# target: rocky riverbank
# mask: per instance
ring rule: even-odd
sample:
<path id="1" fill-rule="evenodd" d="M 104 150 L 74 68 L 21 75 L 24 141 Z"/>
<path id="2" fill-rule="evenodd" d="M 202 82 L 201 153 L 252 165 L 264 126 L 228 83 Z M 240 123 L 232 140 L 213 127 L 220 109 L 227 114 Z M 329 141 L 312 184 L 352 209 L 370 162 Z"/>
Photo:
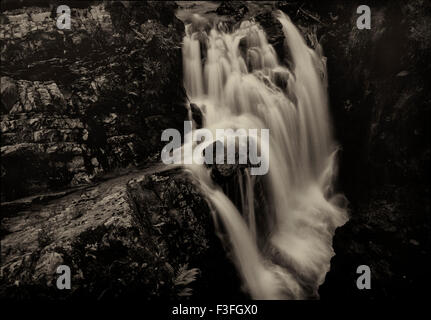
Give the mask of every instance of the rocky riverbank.
<path id="1" fill-rule="evenodd" d="M 187 299 L 192 295 L 203 299 L 216 296 L 223 290 L 231 296 L 239 294 L 238 283 L 223 285 L 222 279 L 230 274 L 230 278 L 235 279 L 233 265 L 223 260 L 224 252 L 215 234 L 210 207 L 186 174 L 178 170 L 161 171 L 161 166 L 133 172 L 64 194 L 53 194 L 49 197 L 27 199 L 27 205 L 18 211 L 10 211 L 2 220 L 2 265 L 1 296 L 16 299 L 84 299 L 135 298 L 150 299 L 154 298 Z M 56 267 L 63 264 L 71 268 L 72 290 L 58 290 L 56 286 Z"/>

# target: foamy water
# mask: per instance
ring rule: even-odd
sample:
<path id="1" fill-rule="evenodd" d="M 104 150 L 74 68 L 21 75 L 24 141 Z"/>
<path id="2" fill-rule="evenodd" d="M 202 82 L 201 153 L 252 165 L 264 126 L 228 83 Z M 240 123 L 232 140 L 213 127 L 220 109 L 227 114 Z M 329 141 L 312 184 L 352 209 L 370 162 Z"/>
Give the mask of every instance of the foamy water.
<path id="1" fill-rule="evenodd" d="M 198 31 L 191 24 L 187 25 L 183 45 L 184 85 L 191 102 L 198 105 L 204 116 L 203 127 L 212 130 L 230 128 L 259 129 L 270 128 L 270 137 L 268 149 L 269 171 L 267 175 L 256 178 L 246 169 L 239 179 L 241 205 L 234 204 L 218 185 L 211 180 L 210 171 L 205 165 L 193 164 L 185 166 L 214 207 L 217 215 L 229 240 L 227 246 L 232 252 L 235 264 L 251 297 L 257 299 L 297 299 L 318 297 L 317 291 L 330 267 L 330 260 L 333 255 L 332 238 L 336 227 L 343 225 L 348 219 L 343 196 L 332 193 L 336 170 L 336 158 L 337 146 L 332 138 L 328 104 L 325 61 L 320 49 L 315 51 L 307 46 L 301 34 L 288 17 L 281 12 L 277 12 L 276 17 L 282 26 L 292 65 L 291 70 L 280 62 L 273 47 L 268 43 L 265 32 L 256 22 L 244 21 L 234 32 L 224 32 L 215 25 L 208 33 Z M 265 199 L 257 198 L 255 191 L 257 179 L 261 179 L 265 192 Z M 255 209 L 258 202 L 264 202 L 268 205 Z M 264 219 L 267 223 L 257 223 L 257 217 Z M 192 134 L 198 134 L 200 130 L 194 130 Z M 189 136 L 186 143 L 192 143 Z M 196 17 L 200 22 L 203 17 Z"/>

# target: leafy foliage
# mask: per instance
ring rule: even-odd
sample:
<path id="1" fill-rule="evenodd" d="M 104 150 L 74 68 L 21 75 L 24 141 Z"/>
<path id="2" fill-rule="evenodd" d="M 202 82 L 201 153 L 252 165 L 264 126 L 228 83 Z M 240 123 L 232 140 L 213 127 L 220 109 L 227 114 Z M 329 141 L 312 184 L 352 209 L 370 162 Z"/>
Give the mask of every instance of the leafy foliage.
<path id="1" fill-rule="evenodd" d="M 187 264 L 182 264 L 184 265 L 181 265 L 177 272 L 176 277 L 174 280 L 174 286 L 179 287 L 177 293 L 178 296 L 191 296 L 192 294 L 192 289 L 188 287 L 187 286 L 191 283 L 196 280 L 197 275 L 200 273 L 199 269 L 195 268 L 189 269 Z"/>

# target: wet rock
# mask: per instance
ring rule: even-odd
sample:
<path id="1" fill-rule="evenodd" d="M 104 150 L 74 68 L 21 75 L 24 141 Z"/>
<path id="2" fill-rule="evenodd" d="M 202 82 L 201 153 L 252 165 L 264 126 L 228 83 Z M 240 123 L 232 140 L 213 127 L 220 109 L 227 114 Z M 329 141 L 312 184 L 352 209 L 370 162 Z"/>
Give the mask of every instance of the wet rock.
<path id="1" fill-rule="evenodd" d="M 1 297 L 18 298 L 66 299 L 76 297 L 85 297 L 103 299 L 111 297 L 132 297 L 137 294 L 146 299 L 156 298 L 186 298 L 190 295 L 211 295 L 211 289 L 220 288 L 223 281 L 218 280 L 220 270 L 230 270 L 222 276 L 235 272 L 233 266 L 221 260 L 220 264 L 214 263 L 215 259 L 223 259 L 224 254 L 212 226 L 212 218 L 208 204 L 188 177 L 180 171 L 171 171 L 157 174 L 150 171 L 141 173 L 135 173 L 114 179 L 40 203 L 36 213 L 31 202 L 25 207 L 14 207 L 21 213 L 4 216 L 2 223 L 2 276 L 0 282 L 0 293 Z M 55 285 L 57 275 L 55 271 L 59 264 L 69 265 L 72 275 L 72 289 L 59 292 Z M 178 281 L 179 277 L 186 281 Z"/>
<path id="2" fill-rule="evenodd" d="M 236 164 L 215 164 L 214 166 L 216 174 L 217 175 L 224 177 L 229 177 L 233 175 L 236 171 L 238 169 L 238 165 Z"/>
<path id="3" fill-rule="evenodd" d="M 221 141 L 217 141 L 213 143 L 204 150 L 204 154 L 207 152 L 211 152 L 212 148 L 212 156 L 213 154 L 212 164 L 206 164 L 207 167 L 211 168 L 211 175 L 213 179 L 217 182 L 222 183 L 231 178 L 240 170 L 242 171 L 247 168 L 257 167 L 261 164 L 252 164 L 247 153 L 244 163 L 240 163 L 239 142 L 236 138 L 235 147 L 234 163 L 228 163 L 228 153 L 227 146 Z M 247 137 L 247 148 L 252 147 L 254 144 L 250 142 L 250 138 Z M 217 148 L 224 151 L 222 157 L 216 153 Z"/>
<path id="4" fill-rule="evenodd" d="M 269 43 L 273 46 L 276 51 L 280 61 L 283 61 L 285 56 L 284 47 L 284 36 L 281 25 L 275 17 L 273 12 L 268 11 L 259 14 L 255 16 L 255 20 L 261 25 L 267 35 L 267 39 Z"/>
<path id="5" fill-rule="evenodd" d="M 220 6 L 216 9 L 216 13 L 219 15 L 228 15 L 233 17 L 237 21 L 241 20 L 244 16 L 249 10 L 245 2 L 243 1 L 231 1 L 227 2 L 222 2 Z"/>
<path id="6" fill-rule="evenodd" d="M 197 127 L 197 129 L 201 128 L 203 124 L 203 116 L 202 112 L 199 107 L 195 104 L 194 103 L 190 103 L 190 107 L 192 116 L 192 118 L 195 122 Z"/>

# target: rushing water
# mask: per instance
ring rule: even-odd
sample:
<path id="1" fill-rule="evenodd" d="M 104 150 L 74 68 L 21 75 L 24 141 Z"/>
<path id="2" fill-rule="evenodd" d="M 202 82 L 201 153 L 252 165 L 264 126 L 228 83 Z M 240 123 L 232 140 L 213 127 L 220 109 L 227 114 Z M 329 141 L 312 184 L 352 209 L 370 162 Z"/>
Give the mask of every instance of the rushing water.
<path id="1" fill-rule="evenodd" d="M 227 128 L 270 128 L 269 155 L 269 173 L 264 176 L 251 176 L 247 168 L 238 177 L 238 186 L 240 193 L 240 203 L 234 203 L 211 178 L 210 171 L 205 165 L 194 164 L 185 166 L 196 179 L 202 191 L 211 202 L 228 240 L 228 246 L 246 289 L 254 299 L 289 299 L 318 298 L 318 286 L 323 282 L 333 256 L 332 239 L 335 229 L 347 221 L 344 196 L 333 194 L 332 184 L 335 176 L 337 147 L 332 138 L 329 118 L 325 61 L 320 48 L 313 50 L 309 48 L 298 30 L 284 13 L 277 12 L 276 17 L 282 25 L 291 68 L 279 62 L 273 47 L 268 43 L 265 33 L 259 25 L 251 21 L 244 21 L 232 32 L 221 26 L 215 26 L 209 31 L 198 30 L 193 24 L 187 25 L 183 44 L 184 84 L 190 101 L 198 105 L 204 116 L 203 127 L 213 130 Z M 258 180 L 263 186 L 264 192 L 258 197 L 256 190 Z M 195 21 L 202 23 L 202 17 L 195 16 Z M 189 137 L 186 143 L 192 143 Z"/>

